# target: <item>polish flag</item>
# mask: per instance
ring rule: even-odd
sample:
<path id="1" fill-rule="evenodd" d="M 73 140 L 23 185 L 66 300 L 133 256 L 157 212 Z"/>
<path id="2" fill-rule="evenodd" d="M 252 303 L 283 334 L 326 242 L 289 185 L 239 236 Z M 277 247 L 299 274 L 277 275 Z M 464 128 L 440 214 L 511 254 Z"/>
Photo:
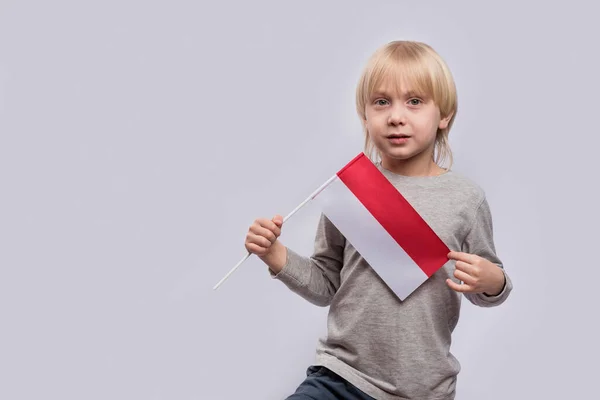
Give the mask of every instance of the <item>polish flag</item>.
<path id="1" fill-rule="evenodd" d="M 334 175 L 324 188 L 313 197 L 321 207 L 323 212 L 397 296 L 401 300 L 405 299 L 448 261 L 447 255 L 450 250 L 402 195 L 378 169 L 364 153 L 361 153 Z"/>

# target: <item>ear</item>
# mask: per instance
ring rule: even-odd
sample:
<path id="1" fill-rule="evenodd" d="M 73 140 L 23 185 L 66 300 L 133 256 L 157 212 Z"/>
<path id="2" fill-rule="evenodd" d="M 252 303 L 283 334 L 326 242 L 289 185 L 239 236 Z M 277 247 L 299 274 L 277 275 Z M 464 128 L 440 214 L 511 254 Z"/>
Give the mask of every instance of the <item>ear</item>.
<path id="1" fill-rule="evenodd" d="M 440 129 L 445 129 L 448 127 L 450 120 L 451 120 L 454 113 L 450 113 L 449 115 L 444 118 L 441 119 L 439 124 L 438 127 Z"/>

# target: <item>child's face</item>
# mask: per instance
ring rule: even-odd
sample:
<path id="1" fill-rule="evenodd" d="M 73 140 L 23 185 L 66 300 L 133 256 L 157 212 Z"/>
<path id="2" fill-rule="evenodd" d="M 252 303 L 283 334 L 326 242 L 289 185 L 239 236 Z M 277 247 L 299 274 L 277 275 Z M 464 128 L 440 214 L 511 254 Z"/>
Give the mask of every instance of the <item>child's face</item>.
<path id="1" fill-rule="evenodd" d="M 373 94 L 367 103 L 365 112 L 366 116 L 365 123 L 369 136 L 381 153 L 382 161 L 386 163 L 392 163 L 396 160 L 410 160 L 415 158 L 431 161 L 438 128 L 445 129 L 448 125 L 450 117 L 441 120 L 438 106 L 430 99 L 417 96 L 407 85 L 402 84 L 403 90 L 399 90 L 392 84 L 383 83 Z"/>

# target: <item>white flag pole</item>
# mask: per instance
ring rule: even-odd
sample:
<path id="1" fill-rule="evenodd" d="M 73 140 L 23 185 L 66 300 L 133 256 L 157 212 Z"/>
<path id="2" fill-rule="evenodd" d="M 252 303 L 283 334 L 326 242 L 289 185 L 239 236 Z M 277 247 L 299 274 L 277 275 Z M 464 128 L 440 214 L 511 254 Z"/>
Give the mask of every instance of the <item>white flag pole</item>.
<path id="1" fill-rule="evenodd" d="M 286 221 L 306 204 L 313 199 L 332 182 L 337 178 L 337 174 L 330 178 L 307 198 L 300 204 L 290 213 L 284 218 L 283 223 Z M 249 251 L 221 280 L 214 286 L 213 290 L 216 290 L 236 269 L 247 259 L 252 255 Z"/>

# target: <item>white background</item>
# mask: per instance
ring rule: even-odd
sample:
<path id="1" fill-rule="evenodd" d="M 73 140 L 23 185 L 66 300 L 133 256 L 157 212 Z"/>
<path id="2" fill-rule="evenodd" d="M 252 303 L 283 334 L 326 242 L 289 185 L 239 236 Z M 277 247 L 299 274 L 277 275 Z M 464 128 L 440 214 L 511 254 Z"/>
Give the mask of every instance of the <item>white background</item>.
<path id="1" fill-rule="evenodd" d="M 354 106 L 355 85 L 366 60 L 377 47 L 397 38 L 430 43 L 448 62 L 459 88 L 459 112 L 451 137 L 456 169 L 484 187 L 493 211 L 497 249 L 516 287 L 508 302 L 496 309 L 482 309 L 465 302 L 452 349 L 462 364 L 457 393 L 460 400 L 589 398 L 597 389 L 599 272 L 598 265 L 598 116 L 599 70 L 597 8 L 592 2 L 545 2 L 263 1 L 209 2 L 187 1 L 1 1 L 0 10 L 0 398 L 8 400 L 39 399 L 282 399 L 294 391 L 313 359 L 317 337 L 325 333 L 327 309 L 313 306 L 268 277 L 265 267 L 253 256 L 217 292 L 211 289 L 244 255 L 243 240 L 249 224 L 258 216 L 285 215 L 362 149 L 362 134 Z M 281 241 L 307 256 L 311 252 L 319 210 L 309 205 L 287 222 Z"/>

